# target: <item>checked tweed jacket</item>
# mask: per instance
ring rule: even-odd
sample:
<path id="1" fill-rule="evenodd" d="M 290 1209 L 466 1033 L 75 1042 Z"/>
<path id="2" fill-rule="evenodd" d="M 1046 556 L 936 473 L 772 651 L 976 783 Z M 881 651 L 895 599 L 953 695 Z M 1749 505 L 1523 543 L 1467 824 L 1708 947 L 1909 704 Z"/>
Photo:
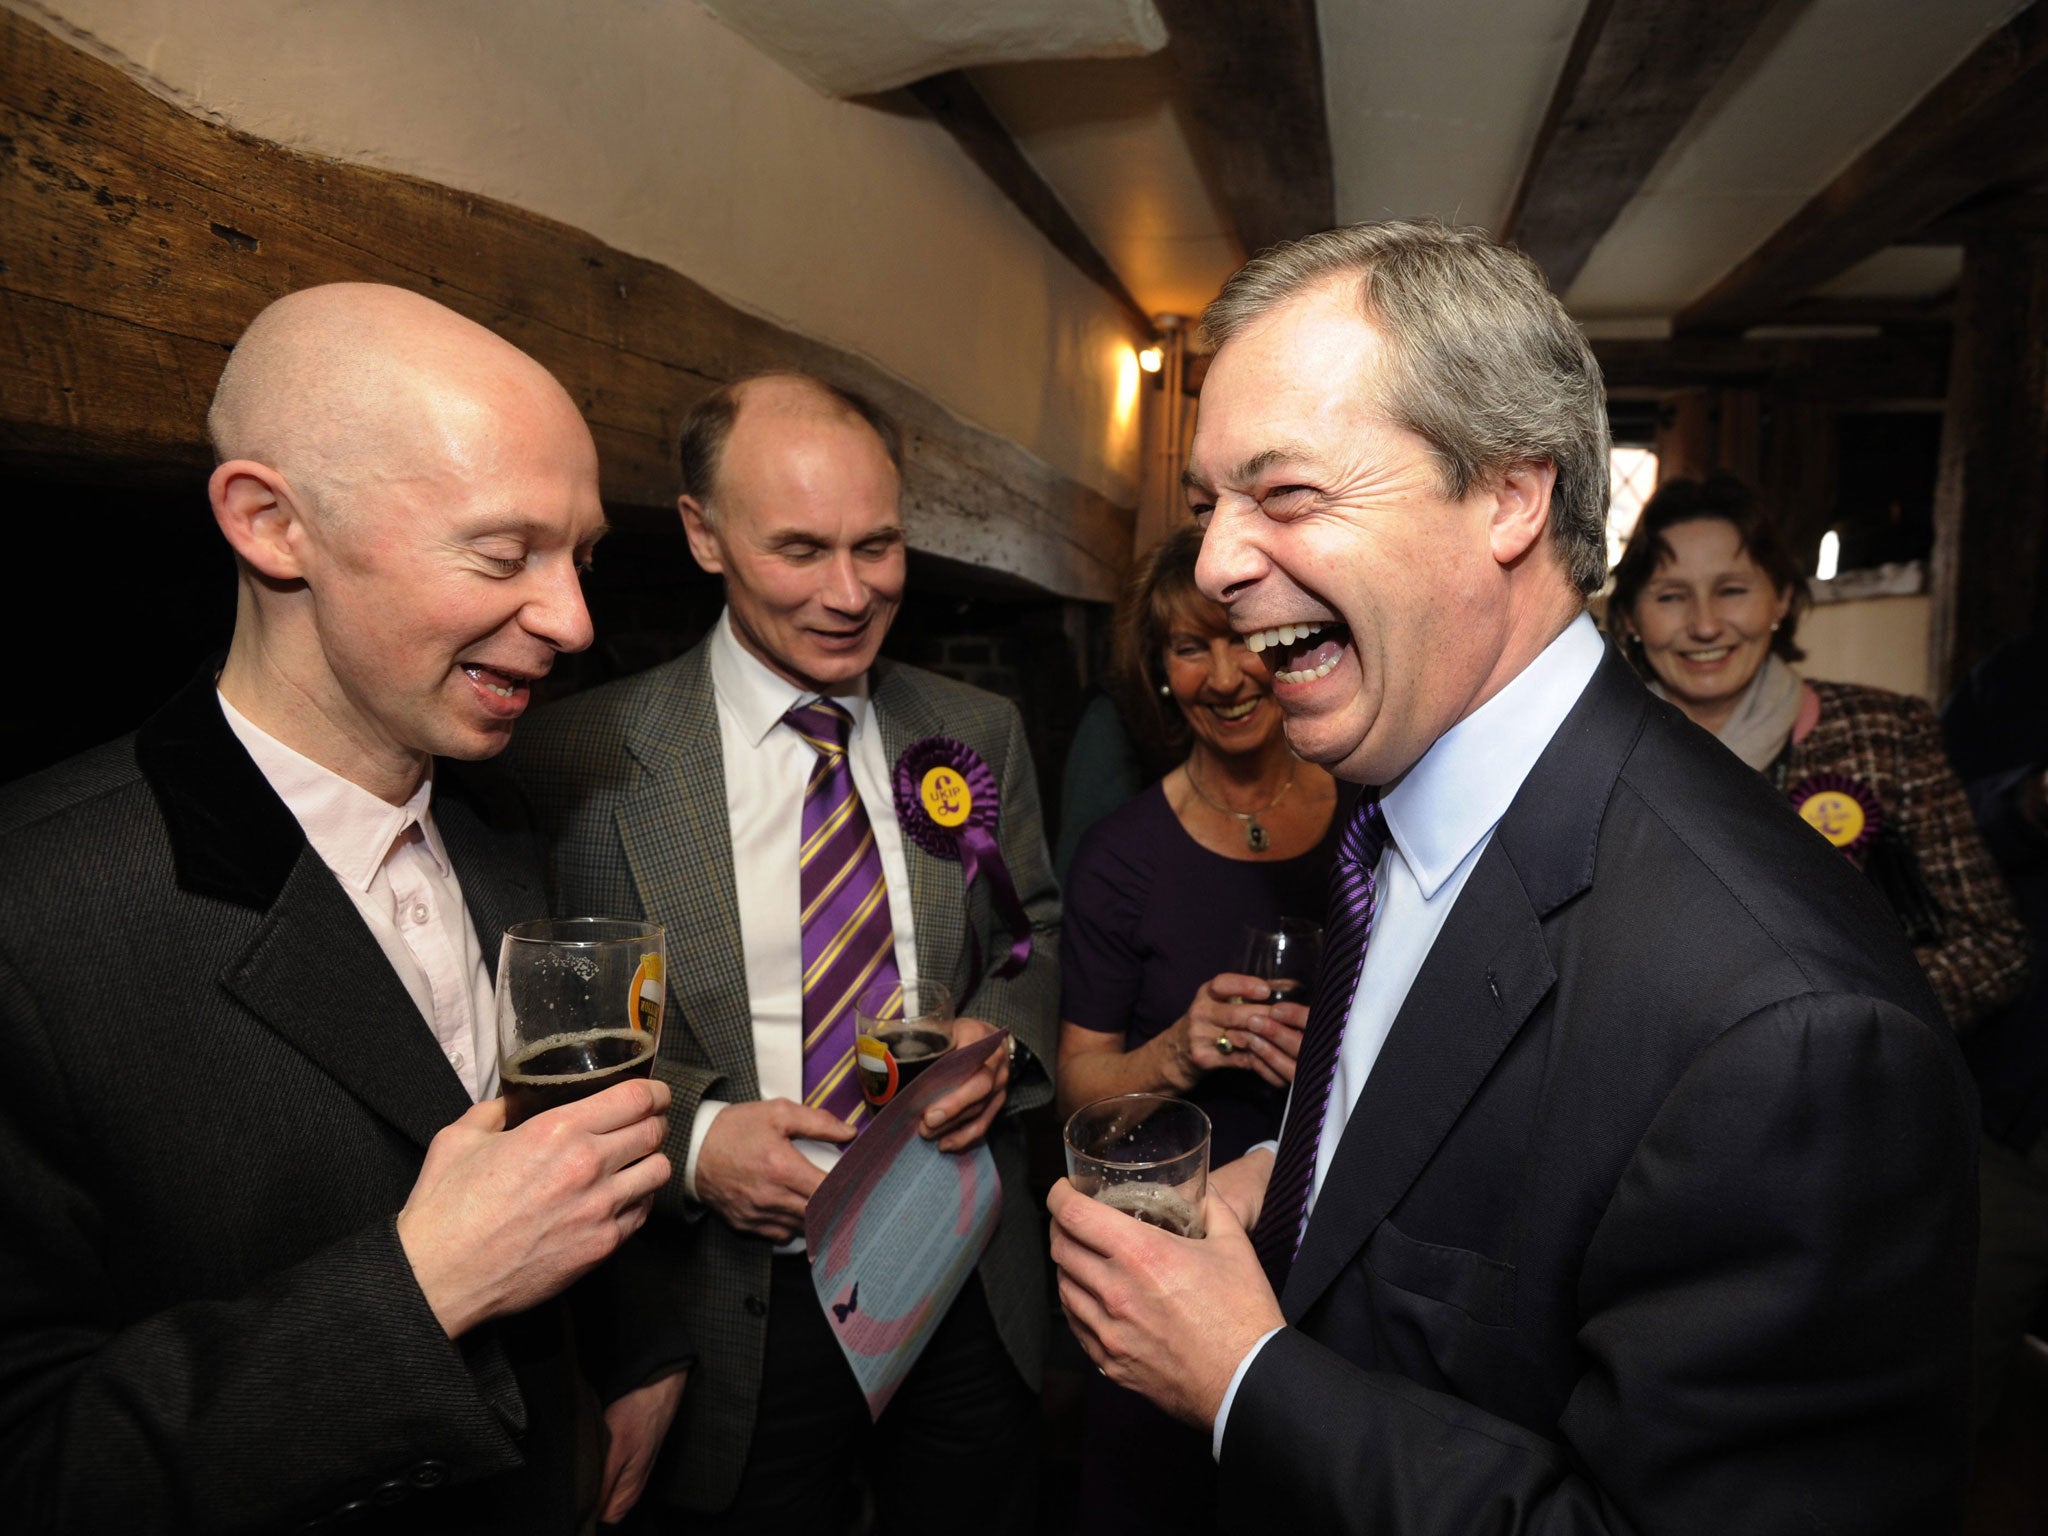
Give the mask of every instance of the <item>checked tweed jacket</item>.
<path id="1" fill-rule="evenodd" d="M 607 1398 L 638 1383 L 686 1335 L 698 1355 L 658 1478 L 670 1502 L 712 1511 L 731 1501 L 751 1441 L 766 1340 L 771 1244 L 736 1230 L 684 1197 L 681 1178 L 696 1110 L 703 1098 L 759 1099 L 720 740 L 707 643 L 666 664 L 543 710 L 516 737 L 512 759 L 544 827 L 559 910 L 658 921 L 667 929 L 671 1002 L 657 1072 L 675 1090 L 666 1149 L 677 1171 L 638 1240 L 625 1287 L 634 1299 L 618 1321 L 616 1371 L 600 1386 Z M 1020 1048 L 1008 1095 L 1011 1113 L 1049 1102 L 1056 1041 L 1058 893 L 1047 853 L 1033 768 L 1016 709 L 986 692 L 906 666 L 878 660 L 871 674 L 871 694 L 891 765 L 914 741 L 939 733 L 963 742 L 988 762 L 1001 790 L 1001 850 L 1034 929 L 1032 960 L 1008 981 L 991 974 L 1010 948 L 983 881 L 966 891 L 960 866 L 904 841 L 920 974 L 950 984 L 963 1012 L 1013 1032 Z M 1042 1229 L 1026 1184 L 1023 1139 L 1007 1114 L 989 1138 L 1006 1192 L 1002 1217 L 979 1270 L 1000 1335 L 1025 1380 L 1037 1389 L 1048 1330 Z M 983 974 L 970 976 L 969 929 L 980 936 Z"/>

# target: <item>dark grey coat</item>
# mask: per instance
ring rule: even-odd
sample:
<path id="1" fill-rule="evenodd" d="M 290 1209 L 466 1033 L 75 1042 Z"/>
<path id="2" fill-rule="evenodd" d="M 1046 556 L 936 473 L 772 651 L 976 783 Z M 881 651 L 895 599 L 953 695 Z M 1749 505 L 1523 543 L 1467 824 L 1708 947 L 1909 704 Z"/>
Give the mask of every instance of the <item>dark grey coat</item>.
<path id="1" fill-rule="evenodd" d="M 140 731 L 0 794 L 0 1341 L 0 1507 L 16 1532 L 266 1531 L 347 1514 L 350 1530 L 539 1533 L 572 1528 L 576 1388 L 561 1308 L 551 1307 L 450 1343 L 422 1298 L 393 1226 L 434 1133 L 469 1107 L 467 1095 L 357 910 L 224 722 L 208 673 Z M 523 816 L 504 779 L 449 762 L 438 765 L 435 812 L 488 957 L 504 924 L 546 912 L 542 874 Z"/>

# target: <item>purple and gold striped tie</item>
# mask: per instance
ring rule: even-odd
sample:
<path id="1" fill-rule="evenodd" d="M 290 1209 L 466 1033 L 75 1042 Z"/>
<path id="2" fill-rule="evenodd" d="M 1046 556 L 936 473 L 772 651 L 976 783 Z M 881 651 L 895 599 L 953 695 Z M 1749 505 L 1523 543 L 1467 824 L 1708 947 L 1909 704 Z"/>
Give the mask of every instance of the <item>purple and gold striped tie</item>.
<path id="1" fill-rule="evenodd" d="M 853 778 L 848 752 L 852 719 L 843 707 L 826 699 L 790 710 L 783 719 L 819 752 L 803 801 L 799 860 L 803 973 L 803 1103 L 823 1108 L 858 1126 L 867 1112 L 854 1062 L 856 1000 L 872 982 L 898 982 L 892 918 L 880 852 Z"/>
<path id="2" fill-rule="evenodd" d="M 1334 1072 L 1372 926 L 1376 894 L 1376 871 L 1388 833 L 1376 794 L 1360 802 L 1343 832 L 1332 869 L 1323 963 L 1300 1049 L 1295 1079 L 1259 1220 L 1250 1236 L 1277 1296 L 1282 1292 L 1300 1243 Z"/>

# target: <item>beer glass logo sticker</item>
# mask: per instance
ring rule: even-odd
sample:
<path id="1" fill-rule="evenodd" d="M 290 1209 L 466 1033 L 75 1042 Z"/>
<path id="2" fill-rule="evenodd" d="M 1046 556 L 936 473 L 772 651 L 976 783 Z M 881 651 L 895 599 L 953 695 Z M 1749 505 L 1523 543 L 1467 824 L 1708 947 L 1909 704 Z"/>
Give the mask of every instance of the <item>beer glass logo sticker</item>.
<path id="1" fill-rule="evenodd" d="M 968 783 L 960 773 L 947 765 L 934 766 L 922 776 L 921 795 L 926 811 L 939 826 L 956 829 L 966 822 L 973 808 L 973 797 Z"/>
<path id="2" fill-rule="evenodd" d="M 651 953 L 643 956 L 633 979 L 629 1007 L 629 1026 L 638 1031 L 652 1034 L 658 1031 L 662 1014 L 664 994 L 664 969 L 661 955 Z"/>
<path id="3" fill-rule="evenodd" d="M 1859 852 L 1880 829 L 1883 819 L 1882 807 L 1868 787 L 1841 774 L 1824 774 L 1805 780 L 1791 791 L 1790 797 L 1799 815 L 1835 847 L 1852 856 Z"/>
<path id="4" fill-rule="evenodd" d="M 884 1040 L 872 1035 L 862 1035 L 856 1038 L 855 1051 L 864 1095 L 870 1104 L 878 1108 L 890 1102 L 898 1090 L 900 1079 L 898 1067 Z"/>

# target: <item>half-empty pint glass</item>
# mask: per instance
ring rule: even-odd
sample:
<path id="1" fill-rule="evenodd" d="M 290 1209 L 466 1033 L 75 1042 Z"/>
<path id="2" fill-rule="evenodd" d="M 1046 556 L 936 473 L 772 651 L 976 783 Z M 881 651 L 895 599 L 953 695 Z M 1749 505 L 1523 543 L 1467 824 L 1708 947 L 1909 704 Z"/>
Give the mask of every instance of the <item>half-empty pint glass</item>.
<path id="1" fill-rule="evenodd" d="M 1067 1123 L 1065 1138 L 1069 1179 L 1077 1190 L 1138 1219 L 1182 1236 L 1198 1238 L 1205 1236 L 1203 1213 L 1210 1149 L 1210 1123 L 1205 1113 L 1185 1100 L 1154 1094 L 1126 1094 L 1098 1100 L 1078 1110 Z"/>

